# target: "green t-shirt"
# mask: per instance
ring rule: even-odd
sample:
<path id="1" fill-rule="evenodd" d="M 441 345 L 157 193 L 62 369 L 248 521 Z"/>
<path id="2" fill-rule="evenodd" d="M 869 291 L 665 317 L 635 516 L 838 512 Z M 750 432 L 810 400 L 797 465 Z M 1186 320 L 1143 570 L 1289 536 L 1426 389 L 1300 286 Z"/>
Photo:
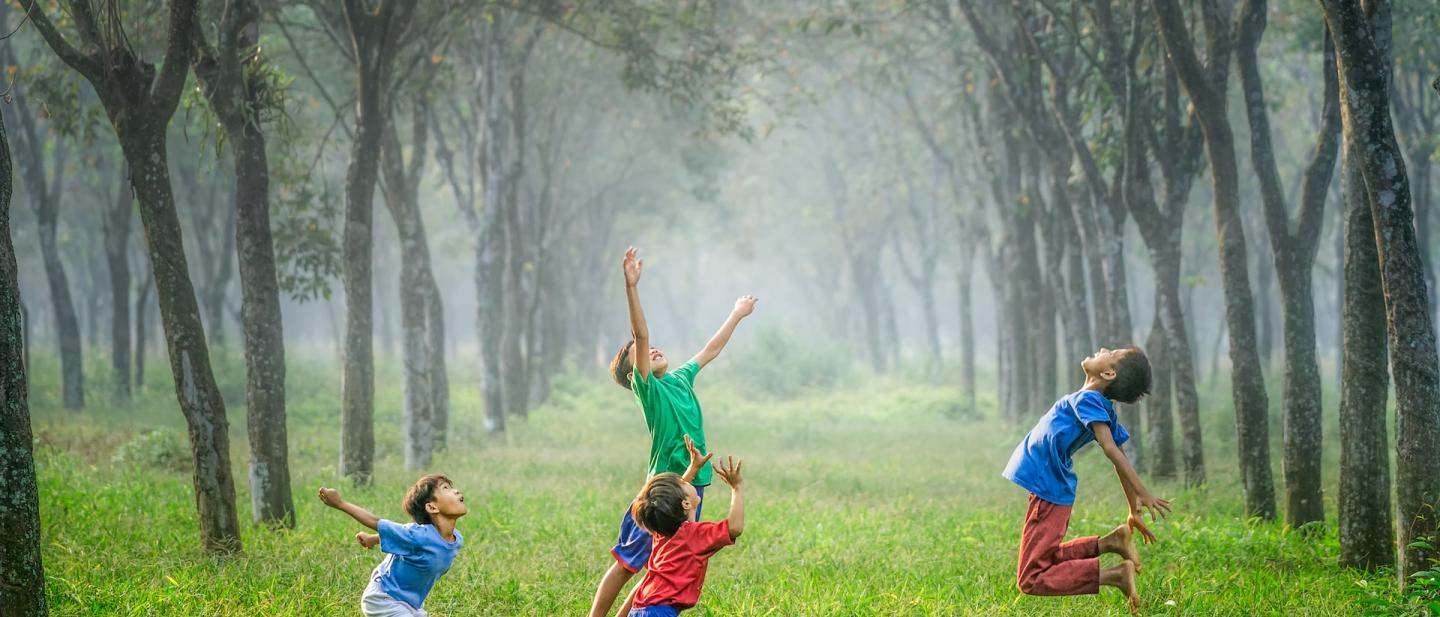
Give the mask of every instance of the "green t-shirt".
<path id="1" fill-rule="evenodd" d="M 684 442 L 684 436 L 688 434 L 702 453 L 707 453 L 701 408 L 693 390 L 693 380 L 701 367 L 692 360 L 658 378 L 652 374 L 648 379 L 641 379 L 638 367 L 633 370 L 632 389 L 642 407 L 651 438 L 649 475 L 670 472 L 683 475 L 689 465 L 689 454 Z M 692 483 L 699 486 L 709 485 L 712 481 L 711 464 L 706 462 Z"/>

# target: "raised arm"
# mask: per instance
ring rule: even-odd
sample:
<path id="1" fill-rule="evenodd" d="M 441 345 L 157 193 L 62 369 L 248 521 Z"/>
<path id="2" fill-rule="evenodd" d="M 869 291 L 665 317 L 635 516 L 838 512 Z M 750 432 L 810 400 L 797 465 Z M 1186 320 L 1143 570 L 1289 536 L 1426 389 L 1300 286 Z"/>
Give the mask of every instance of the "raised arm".
<path id="1" fill-rule="evenodd" d="M 746 295 L 736 300 L 734 308 L 720 328 L 701 351 L 694 356 L 693 360 L 702 368 L 718 356 L 728 342 L 739 322 L 752 313 L 757 300 L 756 296 Z"/>
<path id="2" fill-rule="evenodd" d="M 331 507 L 348 514 L 358 522 L 369 529 L 378 530 L 379 517 L 363 508 L 345 501 L 337 489 L 321 487 L 318 492 L 318 496 L 322 502 Z"/>
<path id="3" fill-rule="evenodd" d="M 698 473 L 708 461 L 712 458 L 713 454 L 701 454 L 689 435 L 684 435 L 684 442 L 689 453 L 690 457 L 690 463 L 681 479 L 688 483 L 692 482 Z"/>
<path id="4" fill-rule="evenodd" d="M 1170 511 L 1169 501 L 1156 497 L 1148 491 L 1123 452 L 1114 440 L 1109 425 L 1103 422 L 1094 422 L 1090 425 L 1095 435 L 1095 439 L 1112 463 L 1125 493 L 1130 514 L 1129 524 L 1138 531 L 1147 542 L 1153 542 L 1155 537 L 1139 518 L 1140 507 L 1144 507 L 1150 512 L 1152 519 L 1165 517 Z"/>
<path id="5" fill-rule="evenodd" d="M 727 519 L 730 537 L 733 541 L 743 533 L 745 521 L 744 514 L 743 483 L 741 472 L 742 461 L 738 461 L 731 457 L 727 457 L 727 459 L 714 466 L 714 473 L 731 486 L 731 503 Z"/>
<path id="6" fill-rule="evenodd" d="M 650 373 L 650 348 L 648 327 L 638 295 L 637 287 L 644 262 L 637 258 L 637 250 L 633 247 L 628 247 L 623 262 L 625 285 L 633 342 L 631 349 L 631 362 L 642 379 L 648 380 Z"/>

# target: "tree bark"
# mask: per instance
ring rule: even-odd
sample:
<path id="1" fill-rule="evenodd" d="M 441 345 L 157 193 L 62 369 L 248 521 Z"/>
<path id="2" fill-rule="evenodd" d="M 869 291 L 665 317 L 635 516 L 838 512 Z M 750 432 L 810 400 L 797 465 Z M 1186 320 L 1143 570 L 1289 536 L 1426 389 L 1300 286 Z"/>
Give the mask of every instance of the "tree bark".
<path id="1" fill-rule="evenodd" d="M 131 348 L 130 299 L 131 275 L 129 267 L 128 246 L 134 198 L 129 186 L 128 172 L 122 168 L 119 197 L 106 214 L 104 227 L 105 247 L 110 276 L 112 317 L 111 324 L 111 372 L 112 401 L 118 405 L 128 404 L 131 399 Z"/>
<path id="2" fill-rule="evenodd" d="M 1174 478 L 1176 472 L 1171 401 L 1172 389 L 1172 375 L 1169 358 L 1170 352 L 1163 323 L 1163 314 L 1159 309 L 1164 302 L 1156 291 L 1156 312 L 1146 344 L 1147 353 L 1153 366 L 1151 394 L 1145 399 L 1146 417 L 1145 433 L 1148 469 L 1151 475 L 1164 479 Z"/>
<path id="3" fill-rule="evenodd" d="M 1374 220 L 1386 314 L 1392 374 L 1396 393 L 1398 543 L 1402 552 L 1398 574 L 1402 589 L 1416 572 L 1429 569 L 1438 552 L 1415 542 L 1422 539 L 1434 543 L 1440 528 L 1436 511 L 1440 499 L 1440 435 L 1440 364 L 1426 288 L 1424 266 L 1419 257 L 1406 167 L 1391 124 L 1389 99 L 1390 51 L 1389 7 L 1384 1 L 1369 4 L 1377 13 L 1368 16 L 1356 0 L 1323 0 L 1325 18 L 1336 43 L 1344 133 L 1355 152 Z"/>
<path id="4" fill-rule="evenodd" d="M 36 123 L 23 88 L 15 88 L 13 94 L 19 123 L 18 144 L 25 155 L 19 157 L 37 222 L 37 234 L 51 299 L 62 369 L 63 406 L 67 409 L 80 409 L 84 407 L 83 350 L 79 320 L 70 288 L 69 278 L 62 262 L 57 239 L 60 193 L 67 161 L 68 139 L 58 134 L 47 168 L 45 137 Z"/>
<path id="5" fill-rule="evenodd" d="M 194 70 L 206 96 L 224 128 L 234 157 L 235 181 L 234 244 L 237 249 L 242 296 L 241 319 L 247 370 L 246 392 L 248 433 L 251 451 L 249 477 L 251 486 L 252 520 L 273 526 L 294 527 L 294 510 L 289 471 L 285 397 L 286 363 L 276 264 L 269 215 L 269 171 L 265 136 L 261 126 L 262 94 L 251 88 L 244 73 L 247 64 L 263 62 L 254 47 L 258 36 L 259 6 L 252 0 L 237 0 L 227 3 L 218 28 L 219 48 L 213 51 L 198 27 L 194 33 L 198 52 Z M 218 312 L 210 318 L 214 334 L 221 332 Z M 223 304 L 223 283 L 218 298 L 212 298 L 212 306 Z M 229 250 L 217 256 L 228 268 Z"/>
<path id="6" fill-rule="evenodd" d="M 481 388 L 488 434 L 502 438 L 506 432 L 505 397 L 502 362 L 502 340 L 505 327 L 503 274 L 504 254 L 502 221 L 500 214 L 505 182 L 503 112 L 506 80 L 503 74 L 505 46 L 501 19 L 497 17 L 481 25 L 480 81 L 479 88 L 482 118 L 480 125 L 482 150 L 480 173 L 484 206 L 478 217 L 472 215 L 472 232 L 476 237 L 476 252 L 477 324 L 482 370 Z"/>
<path id="7" fill-rule="evenodd" d="M 1391 513 L 1390 467 L 1386 421 L 1389 378 L 1385 307 L 1372 215 L 1359 169 L 1348 140 L 1341 160 L 1345 199 L 1344 222 L 1342 373 L 1339 411 L 1341 452 L 1338 501 L 1338 530 L 1341 566 L 1370 569 L 1395 565 L 1394 530 Z"/>
<path id="8" fill-rule="evenodd" d="M 143 389 L 145 384 L 145 359 L 148 340 L 146 328 L 149 318 L 150 297 L 154 284 L 153 270 L 147 270 L 145 283 L 138 292 L 135 299 L 134 350 L 134 389 Z"/>
<path id="9" fill-rule="evenodd" d="M 33 441 L 29 411 L 20 295 L 17 266 L 10 226 L 10 206 L 13 188 L 10 149 L 4 123 L 0 117 L 0 491 L 5 497 L 0 503 L 0 553 L 0 614 L 26 617 L 47 615 L 45 584 L 41 552 L 41 531 L 38 494 L 33 457 Z M 0 29 L 8 21 L 0 17 Z"/>
<path id="10" fill-rule="evenodd" d="M 1285 348 L 1284 391 L 1284 460 L 1286 523 L 1292 527 L 1324 521 L 1321 470 L 1322 419 L 1321 390 L 1316 344 L 1312 274 L 1318 250 L 1324 207 L 1338 152 L 1340 122 L 1333 45 L 1328 34 L 1322 47 L 1322 77 L 1324 82 L 1321 121 L 1314 150 L 1303 175 L 1300 208 L 1295 219 L 1288 213 L 1271 143 L 1268 113 L 1257 53 L 1266 24 L 1267 0 L 1244 0 L 1241 11 L 1237 59 L 1251 132 L 1251 160 L 1259 180 L 1264 212 L 1281 293 Z"/>
<path id="11" fill-rule="evenodd" d="M 1211 80 L 1197 58 L 1184 17 L 1176 0 L 1153 0 L 1161 39 L 1178 76 L 1194 105 L 1203 131 L 1210 165 L 1228 332 L 1240 465 L 1245 494 L 1247 515 L 1272 521 L 1276 514 L 1273 481 L 1271 476 L 1268 435 L 1268 404 L 1256 341 L 1253 297 L 1250 289 L 1244 232 L 1240 216 L 1238 174 L 1233 135 L 1226 114 L 1225 83 Z M 1215 0 L 1206 0 L 1204 8 L 1209 36 L 1229 38 L 1227 19 Z"/>

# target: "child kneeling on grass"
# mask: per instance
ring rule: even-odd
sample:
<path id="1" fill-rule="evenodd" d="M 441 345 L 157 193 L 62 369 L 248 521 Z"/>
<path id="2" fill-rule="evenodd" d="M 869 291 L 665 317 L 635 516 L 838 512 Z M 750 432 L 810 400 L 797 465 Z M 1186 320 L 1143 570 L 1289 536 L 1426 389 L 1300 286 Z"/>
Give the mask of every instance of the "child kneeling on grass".
<path id="1" fill-rule="evenodd" d="M 1086 376 L 1084 388 L 1057 401 L 1015 449 L 1002 475 L 1031 493 L 1021 540 L 1017 584 L 1022 593 L 1043 596 L 1097 594 L 1101 585 L 1114 586 L 1126 594 L 1132 613 L 1139 609 L 1135 578 L 1141 564 L 1131 533 L 1138 532 L 1147 543 L 1156 539 L 1141 519 L 1140 507 L 1148 508 L 1152 519 L 1170 512 L 1169 502 L 1149 493 L 1120 448 L 1130 436 L 1118 421 L 1112 401 L 1131 404 L 1150 391 L 1151 374 L 1149 360 L 1138 347 L 1113 350 L 1103 348 L 1080 364 Z M 1072 456 L 1091 441 L 1097 442 L 1114 466 L 1129 507 L 1129 520 L 1103 537 L 1082 537 L 1064 543 L 1078 480 L 1072 469 Z M 1125 560 L 1118 566 L 1101 570 L 1098 557 L 1102 553 L 1118 554 Z"/>
<path id="2" fill-rule="evenodd" d="M 423 603 L 436 582 L 450 567 L 465 540 L 456 527 L 457 520 L 468 512 L 463 496 L 445 475 L 432 474 L 421 477 L 408 491 L 401 505 L 415 522 L 402 525 L 379 517 L 365 509 L 344 501 L 337 489 L 320 487 L 318 496 L 326 505 L 344 512 L 366 527 L 376 530 L 378 534 L 356 533 L 356 540 L 367 549 L 378 545 L 387 556 L 373 571 L 361 599 L 361 612 L 367 617 L 424 617 Z"/>
<path id="3" fill-rule="evenodd" d="M 731 487 L 731 502 L 728 517 L 720 522 L 698 522 L 700 497 L 691 482 L 698 469 L 710 459 L 710 455 L 701 456 L 688 436 L 684 439 L 691 455 L 691 463 L 685 474 L 663 473 L 650 478 L 632 505 L 632 516 L 637 523 L 652 534 L 653 542 L 644 577 L 621 608 L 619 614 L 631 617 L 674 617 L 698 602 L 710 558 L 721 549 L 734 543 L 744 530 L 744 508 L 740 462 L 731 457 L 713 467 L 713 472 Z"/>

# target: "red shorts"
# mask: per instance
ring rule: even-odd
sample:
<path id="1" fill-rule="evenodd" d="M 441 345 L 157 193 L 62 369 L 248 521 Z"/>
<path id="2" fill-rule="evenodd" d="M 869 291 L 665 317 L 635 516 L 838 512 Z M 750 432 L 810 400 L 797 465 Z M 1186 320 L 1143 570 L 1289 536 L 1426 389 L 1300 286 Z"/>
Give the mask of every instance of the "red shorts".
<path id="1" fill-rule="evenodd" d="M 1025 594 L 1047 596 L 1097 594 L 1099 587 L 1099 542 L 1096 536 L 1078 538 L 1067 542 L 1062 542 L 1067 531 L 1072 507 L 1059 505 L 1044 500 L 1031 494 L 1021 541 L 1017 579 L 1018 588 Z"/>

